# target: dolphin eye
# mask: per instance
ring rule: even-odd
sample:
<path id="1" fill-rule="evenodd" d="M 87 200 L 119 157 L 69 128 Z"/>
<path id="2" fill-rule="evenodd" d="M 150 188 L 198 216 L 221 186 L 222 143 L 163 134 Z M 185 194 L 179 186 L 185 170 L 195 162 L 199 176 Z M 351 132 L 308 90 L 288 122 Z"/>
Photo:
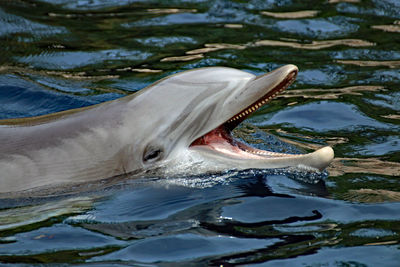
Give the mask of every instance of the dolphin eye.
<path id="1" fill-rule="evenodd" d="M 143 160 L 145 163 L 149 162 L 153 162 L 157 160 L 161 159 L 161 158 L 163 154 L 163 150 L 159 148 L 155 148 L 155 147 L 150 146 L 148 147 L 147 147 L 143 155 Z"/>

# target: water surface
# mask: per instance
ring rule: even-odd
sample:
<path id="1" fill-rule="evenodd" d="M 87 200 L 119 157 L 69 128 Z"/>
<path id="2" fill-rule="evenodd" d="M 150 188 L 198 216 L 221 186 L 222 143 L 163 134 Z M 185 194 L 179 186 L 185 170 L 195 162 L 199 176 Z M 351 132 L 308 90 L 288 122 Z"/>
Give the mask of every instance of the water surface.
<path id="1" fill-rule="evenodd" d="M 104 1 L 56 0 L 29 1 L 21 0 L 0 2 L 0 119 L 33 116 L 96 104 L 134 93 L 162 77 L 181 71 L 205 66 L 226 66 L 260 74 L 289 63 L 297 65 L 300 71 L 296 82 L 274 101 L 257 112 L 235 131 L 235 135 L 256 147 L 291 153 L 308 152 L 329 144 L 334 148 L 336 158 L 327 171 L 320 174 L 310 174 L 283 170 L 235 171 L 199 177 L 172 177 L 124 181 L 98 191 L 53 197 L 0 200 L 0 262 L 5 265 L 16 263 L 29 265 L 42 263 L 91 264 L 98 266 L 141 265 L 187 265 L 336 266 L 398 266 L 400 259 L 399 242 L 400 222 L 400 3 L 394 0 L 262 1 L 215 0 L 211 1 Z"/>

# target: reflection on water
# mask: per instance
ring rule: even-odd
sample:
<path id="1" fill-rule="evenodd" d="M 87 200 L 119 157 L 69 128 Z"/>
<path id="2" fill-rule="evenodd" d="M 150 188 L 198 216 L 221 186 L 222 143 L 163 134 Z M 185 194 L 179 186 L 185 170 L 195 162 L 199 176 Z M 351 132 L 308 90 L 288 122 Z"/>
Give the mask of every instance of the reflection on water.
<path id="1" fill-rule="evenodd" d="M 116 50 L 105 50 L 93 52 L 55 52 L 49 53 L 47 52 L 22 58 L 19 61 L 23 63 L 26 63 L 34 67 L 46 69 L 71 69 L 103 62 L 103 61 L 116 60 L 143 60 L 151 56 L 151 54 L 146 52 L 138 51 L 132 51 L 120 50 L 114 49 Z"/>
<path id="2" fill-rule="evenodd" d="M 377 67 L 382 66 L 390 68 L 399 68 L 400 66 L 400 61 L 369 61 L 351 60 L 339 60 L 336 62 L 344 64 L 351 64 L 363 67 Z"/>
<path id="3" fill-rule="evenodd" d="M 286 18 L 290 19 L 303 18 L 312 17 L 316 16 L 319 12 L 318 10 L 302 10 L 304 11 L 285 12 L 274 12 L 262 11 L 261 14 L 269 16 L 276 18 Z"/>
<path id="4" fill-rule="evenodd" d="M 179 71 L 208 66 L 227 66 L 259 74 L 289 63 L 296 64 L 300 70 L 297 81 L 284 93 L 254 115 L 234 132 L 237 137 L 259 148 L 296 153 L 314 150 L 326 145 L 334 146 L 336 158 L 327 171 L 320 174 L 304 173 L 292 170 L 251 170 L 193 177 L 177 177 L 110 182 L 102 185 L 85 185 L 57 196 L 46 196 L 45 191 L 40 197 L 0 199 L 0 262 L 32 265 L 36 263 L 88 263 L 107 266 L 155 264 L 166 265 L 234 265 L 259 264 L 263 266 L 299 265 L 316 266 L 397 266 L 400 261 L 399 247 L 400 221 L 400 128 L 400 46 L 399 23 L 400 5 L 398 0 L 260 1 L 215 0 L 211 1 L 143 1 L 22 0 L 0 2 L 0 119 L 40 115 L 100 103 L 133 93 L 161 78 Z"/>
<path id="5" fill-rule="evenodd" d="M 312 41 L 311 43 L 303 43 L 283 41 L 267 40 L 260 40 L 255 43 L 256 46 L 278 46 L 295 48 L 302 49 L 318 50 L 321 49 L 329 48 L 333 46 L 338 46 L 342 45 L 346 46 L 357 47 L 372 46 L 376 44 L 367 41 L 356 39 L 339 39 L 337 40 Z"/>

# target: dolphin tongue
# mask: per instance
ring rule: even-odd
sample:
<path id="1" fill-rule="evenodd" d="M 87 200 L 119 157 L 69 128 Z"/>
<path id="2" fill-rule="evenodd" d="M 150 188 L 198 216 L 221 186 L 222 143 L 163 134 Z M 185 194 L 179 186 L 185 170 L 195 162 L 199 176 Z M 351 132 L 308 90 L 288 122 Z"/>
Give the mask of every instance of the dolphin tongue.
<path id="1" fill-rule="evenodd" d="M 203 153 L 222 156 L 224 158 L 239 159 L 237 169 L 250 168 L 273 168 L 296 167 L 302 166 L 321 171 L 327 167 L 333 159 L 334 155 L 333 149 L 330 147 L 324 147 L 311 153 L 305 154 L 290 154 L 280 153 L 253 148 L 239 141 L 235 140 L 225 126 L 221 126 L 194 141 L 189 147 L 195 149 Z M 242 161 L 246 163 L 239 166 Z"/>
<path id="2" fill-rule="evenodd" d="M 246 159 L 263 159 L 271 157 L 287 157 L 292 155 L 290 154 L 277 153 L 275 152 L 262 150 L 251 147 L 237 140 L 233 139 L 229 131 L 226 127 L 222 125 L 203 136 L 194 141 L 190 146 L 192 147 L 197 146 L 202 146 L 219 152 L 224 154 L 228 156 L 236 157 Z"/>

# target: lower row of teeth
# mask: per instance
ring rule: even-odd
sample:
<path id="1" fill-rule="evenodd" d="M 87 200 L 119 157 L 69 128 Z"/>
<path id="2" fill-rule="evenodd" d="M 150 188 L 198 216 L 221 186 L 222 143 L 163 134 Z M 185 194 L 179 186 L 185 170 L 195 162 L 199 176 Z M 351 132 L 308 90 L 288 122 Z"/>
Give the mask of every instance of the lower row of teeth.
<path id="1" fill-rule="evenodd" d="M 291 156 L 297 156 L 297 154 L 287 154 L 275 152 L 270 151 L 250 150 L 245 149 L 244 151 L 248 153 L 261 155 L 270 156 L 283 156 L 281 157 L 286 156 L 284 157 Z"/>
<path id="2" fill-rule="evenodd" d="M 249 108 L 232 118 L 227 121 L 228 122 L 232 122 L 248 115 L 252 113 L 276 96 L 278 94 L 287 88 L 291 83 L 294 78 L 293 79 L 289 81 L 286 85 L 272 95 L 267 98 L 262 100 L 262 101 L 256 103 L 256 104 Z"/>

